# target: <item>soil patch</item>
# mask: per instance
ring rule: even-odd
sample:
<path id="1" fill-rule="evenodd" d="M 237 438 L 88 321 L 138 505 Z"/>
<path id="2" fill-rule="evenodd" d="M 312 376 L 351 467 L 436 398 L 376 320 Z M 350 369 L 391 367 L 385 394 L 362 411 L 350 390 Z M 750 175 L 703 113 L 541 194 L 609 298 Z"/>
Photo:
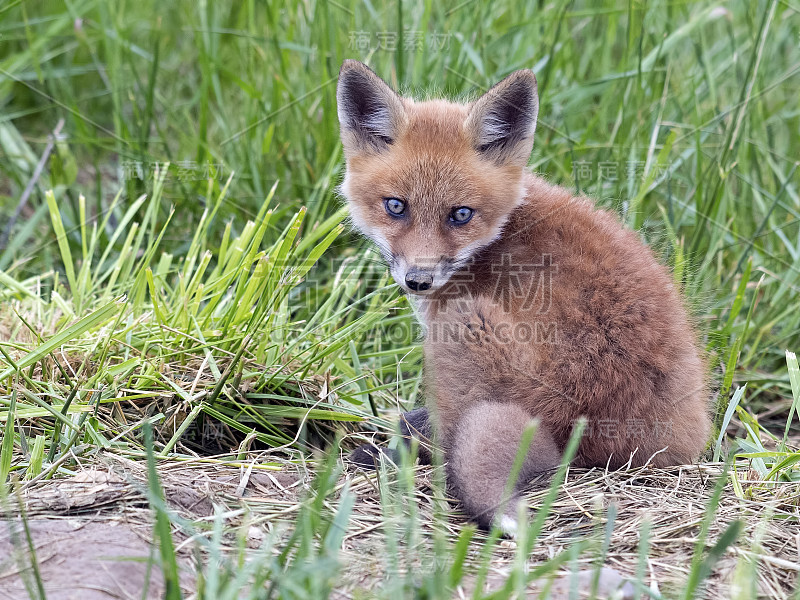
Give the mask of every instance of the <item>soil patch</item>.
<path id="1" fill-rule="evenodd" d="M 158 598 L 164 594 L 163 575 L 156 565 L 148 566 L 152 546 L 125 524 L 79 519 L 36 519 L 27 520 L 44 591 L 48 600 L 98 600 L 142 598 L 143 591 L 147 590 L 146 598 Z M 12 600 L 29 597 L 25 586 L 37 590 L 31 559 L 21 521 L 5 521 L 0 526 L 0 556 L 5 557 L 0 564 L 0 598 Z"/>

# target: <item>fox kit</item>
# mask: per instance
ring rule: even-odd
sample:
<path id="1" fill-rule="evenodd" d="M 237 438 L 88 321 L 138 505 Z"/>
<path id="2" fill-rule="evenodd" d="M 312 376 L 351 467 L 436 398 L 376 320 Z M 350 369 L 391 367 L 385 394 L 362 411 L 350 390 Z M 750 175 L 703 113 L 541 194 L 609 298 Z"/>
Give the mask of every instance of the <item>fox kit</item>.
<path id="1" fill-rule="evenodd" d="M 470 105 L 437 100 L 421 102 L 399 96 L 364 64 L 348 59 L 341 68 L 337 90 L 338 114 L 347 167 L 342 186 L 355 226 L 377 245 L 398 285 L 412 297 L 423 328 L 427 409 L 407 414 L 405 430 L 431 431 L 444 453 L 448 486 L 477 523 L 514 531 L 520 488 L 534 476 L 557 467 L 575 423 L 586 418 L 586 428 L 573 464 L 586 467 L 659 466 L 689 463 L 701 454 L 709 435 L 705 372 L 690 321 L 671 276 L 633 232 L 624 229 L 615 216 L 527 171 L 538 113 L 537 81 L 531 70 L 517 70 Z M 539 423 L 511 497 L 503 497 L 523 432 L 534 418 Z"/>

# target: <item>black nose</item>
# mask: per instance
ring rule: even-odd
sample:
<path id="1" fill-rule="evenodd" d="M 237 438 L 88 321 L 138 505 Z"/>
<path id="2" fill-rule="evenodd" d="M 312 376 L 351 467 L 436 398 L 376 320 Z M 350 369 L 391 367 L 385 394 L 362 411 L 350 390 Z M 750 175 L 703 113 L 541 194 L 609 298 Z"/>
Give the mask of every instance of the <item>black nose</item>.
<path id="1" fill-rule="evenodd" d="M 413 291 L 425 291 L 431 288 L 433 281 L 433 277 L 432 273 L 416 269 L 412 269 L 405 275 L 405 282 L 409 289 Z"/>

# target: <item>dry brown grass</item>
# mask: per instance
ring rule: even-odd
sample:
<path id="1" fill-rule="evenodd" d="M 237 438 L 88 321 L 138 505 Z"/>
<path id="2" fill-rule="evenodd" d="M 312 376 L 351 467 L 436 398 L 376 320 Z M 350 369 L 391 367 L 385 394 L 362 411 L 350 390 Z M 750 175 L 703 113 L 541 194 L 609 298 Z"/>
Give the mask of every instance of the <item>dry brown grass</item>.
<path id="1" fill-rule="evenodd" d="M 651 523 L 649 556 L 646 563 L 646 581 L 652 590 L 671 598 L 686 580 L 702 520 L 722 465 L 703 464 L 665 469 L 637 469 L 626 471 L 570 470 L 565 484 L 561 486 L 541 536 L 528 560 L 532 566 L 567 550 L 574 541 L 601 535 L 611 514 L 616 514 L 605 564 L 627 577 L 636 574 L 640 531 L 644 521 Z M 234 549 L 238 536 L 254 549 L 275 527 L 282 528 L 293 520 L 313 478 L 313 465 L 287 462 L 253 452 L 241 463 L 215 462 L 211 459 L 163 462 L 158 469 L 169 505 L 176 513 L 197 523 L 197 535 L 210 535 L 208 526 L 217 505 L 230 532 L 225 541 Z M 738 498 L 729 482 L 725 487 L 707 539 L 710 547 L 730 523 L 739 518 L 745 524 L 739 543 L 727 550 L 709 579 L 707 598 L 734 598 L 737 566 L 755 560 L 759 597 L 790 598 L 800 572 L 800 534 L 798 528 L 800 488 L 797 484 L 748 481 L 739 476 L 749 498 Z M 151 514 L 147 504 L 145 462 L 103 452 L 85 463 L 73 477 L 23 484 L 20 491 L 30 518 L 68 517 L 94 521 L 113 521 L 136 531 L 144 541 L 151 539 Z M 342 549 L 344 571 L 337 590 L 337 598 L 361 597 L 380 587 L 387 568 L 385 525 L 377 474 L 346 468 L 338 483 L 338 491 L 346 485 L 358 496 Z M 435 522 L 434 467 L 418 467 L 416 472 L 415 501 L 421 524 L 421 534 L 412 549 L 402 544 L 403 555 L 412 558 L 401 568 L 427 567 L 434 526 L 443 527 L 447 536 L 456 537 L 466 521 L 452 501 L 443 502 L 450 518 Z M 494 588 L 505 580 L 515 556 L 516 544 L 508 539 L 496 546 L 487 583 Z M 177 548 L 186 559 L 193 544 L 189 536 L 175 528 Z M 477 533 L 467 563 L 476 569 L 483 533 Z M 532 490 L 527 497 L 533 510 L 542 503 L 546 490 Z M 589 568 L 590 557 L 578 560 L 580 568 Z M 456 594 L 469 594 L 470 590 L 461 588 Z"/>

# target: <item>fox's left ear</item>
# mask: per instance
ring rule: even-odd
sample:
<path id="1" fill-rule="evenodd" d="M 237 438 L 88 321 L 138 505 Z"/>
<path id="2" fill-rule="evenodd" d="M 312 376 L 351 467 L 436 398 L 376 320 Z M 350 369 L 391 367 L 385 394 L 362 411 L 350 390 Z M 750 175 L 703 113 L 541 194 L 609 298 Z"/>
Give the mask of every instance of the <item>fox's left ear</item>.
<path id="1" fill-rule="evenodd" d="M 532 150 L 538 111 L 537 81 L 531 70 L 521 70 L 513 73 L 494 86 L 472 105 L 465 124 L 466 131 L 472 140 L 475 148 L 480 154 L 499 164 L 515 164 L 525 166 Z"/>

